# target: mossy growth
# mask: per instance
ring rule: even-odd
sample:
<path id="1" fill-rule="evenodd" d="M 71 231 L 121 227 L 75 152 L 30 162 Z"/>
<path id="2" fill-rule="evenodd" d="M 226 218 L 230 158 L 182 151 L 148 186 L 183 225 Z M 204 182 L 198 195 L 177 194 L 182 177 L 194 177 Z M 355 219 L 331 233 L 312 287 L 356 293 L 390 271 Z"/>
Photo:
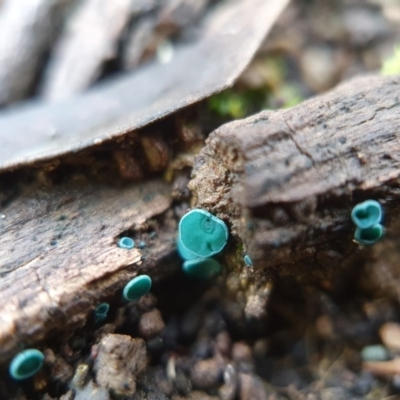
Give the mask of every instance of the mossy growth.
<path id="1" fill-rule="evenodd" d="M 141 275 L 136 277 L 127 283 L 123 290 L 123 296 L 125 300 L 132 301 L 136 301 L 149 292 L 152 286 L 152 282 L 151 278 L 147 275 Z"/>
<path id="2" fill-rule="evenodd" d="M 384 61 L 381 70 L 381 75 L 399 75 L 400 73 L 400 45 L 396 45 L 394 49 L 394 53 L 388 58 Z"/>
<path id="3" fill-rule="evenodd" d="M 37 373 L 43 366 L 45 357 L 42 352 L 36 349 L 27 349 L 16 355 L 10 363 L 9 372 L 12 378 L 16 380 L 23 380 L 31 377 Z"/>
<path id="4" fill-rule="evenodd" d="M 285 84 L 276 91 L 275 95 L 278 103 L 279 101 L 281 108 L 290 108 L 295 106 L 299 104 L 304 101 L 304 97 L 298 87 L 294 85 L 289 84 Z"/>
<path id="5" fill-rule="evenodd" d="M 232 118 L 235 119 L 243 118 L 266 107 L 267 93 L 265 90 L 253 89 L 243 89 L 233 88 L 224 91 L 209 98 L 208 101 L 208 108 L 219 116 Z"/>
<path id="6" fill-rule="evenodd" d="M 242 242 L 240 241 L 238 241 L 235 247 L 236 253 L 239 255 L 243 254 L 244 250 L 244 246 Z"/>
<path id="7" fill-rule="evenodd" d="M 238 84 L 233 87 L 213 96 L 210 97 L 207 102 L 209 110 L 221 117 L 226 117 L 229 119 L 236 119 L 243 118 L 261 111 L 265 109 L 279 109 L 292 107 L 300 103 L 305 99 L 301 89 L 297 83 L 293 81 L 292 74 L 288 66 L 288 60 L 277 54 L 262 58 L 258 58 L 254 60 Z"/>

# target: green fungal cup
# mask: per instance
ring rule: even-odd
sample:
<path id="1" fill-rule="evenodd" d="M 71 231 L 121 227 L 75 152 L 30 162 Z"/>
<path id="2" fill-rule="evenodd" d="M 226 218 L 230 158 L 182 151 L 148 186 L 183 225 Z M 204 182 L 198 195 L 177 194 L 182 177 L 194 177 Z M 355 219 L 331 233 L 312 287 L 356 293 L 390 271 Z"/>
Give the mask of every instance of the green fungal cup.
<path id="1" fill-rule="evenodd" d="M 134 244 L 134 240 L 128 237 L 122 237 L 118 242 L 118 247 L 125 249 L 131 250 L 130 249 L 134 248 L 135 242 Z"/>
<path id="2" fill-rule="evenodd" d="M 177 243 L 177 249 L 178 253 L 183 260 L 191 260 L 199 257 L 198 256 L 198 255 L 188 249 L 183 245 L 181 240 L 180 240 L 178 236 Z"/>
<path id="3" fill-rule="evenodd" d="M 353 209 L 351 213 L 351 218 L 354 223 L 358 228 L 363 229 L 367 229 L 372 227 L 375 225 L 380 223 L 382 218 L 382 207 L 377 201 L 373 200 L 368 200 L 356 205 Z"/>
<path id="4" fill-rule="evenodd" d="M 253 267 L 253 263 L 252 260 L 248 254 L 247 253 L 244 257 L 244 261 L 246 265 L 246 266 L 251 267 Z"/>
<path id="5" fill-rule="evenodd" d="M 190 276 L 201 279 L 208 279 L 221 272 L 221 266 L 219 262 L 211 258 L 198 258 L 196 259 L 188 260 L 183 263 L 183 271 Z"/>
<path id="6" fill-rule="evenodd" d="M 363 229 L 357 228 L 354 234 L 354 239 L 359 243 L 366 246 L 371 245 L 372 245 L 378 241 L 382 237 L 384 233 L 384 229 L 382 225 L 380 224 L 375 224 L 375 225 L 366 229 Z"/>
<path id="7" fill-rule="evenodd" d="M 372 345 L 366 346 L 362 349 L 360 353 L 362 360 L 366 362 L 371 361 L 385 361 L 389 359 L 390 358 L 390 354 L 388 350 L 385 346 L 377 344 L 378 345 Z"/>
<path id="8" fill-rule="evenodd" d="M 228 239 L 228 230 L 226 224 L 220 219 L 214 216 L 210 213 L 204 210 L 196 209 L 189 212 L 181 218 L 179 225 L 179 240 L 178 245 L 181 245 L 181 254 L 183 249 L 193 253 L 198 257 L 205 258 L 210 257 L 222 251 L 226 244 Z"/>
<path id="9" fill-rule="evenodd" d="M 94 315 L 95 323 L 100 323 L 104 321 L 107 317 L 110 307 L 110 306 L 108 303 L 104 302 L 102 303 L 101 303 L 95 308 Z"/>
<path id="10" fill-rule="evenodd" d="M 149 292 L 152 284 L 151 278 L 147 275 L 141 275 L 136 277 L 127 283 L 123 290 L 123 296 L 126 300 L 131 301 L 136 301 Z"/>
<path id="11" fill-rule="evenodd" d="M 42 367 L 44 363 L 45 358 L 42 352 L 36 349 L 27 349 L 16 355 L 10 363 L 9 372 L 12 378 L 16 380 L 23 380 L 31 377 L 37 373 Z"/>

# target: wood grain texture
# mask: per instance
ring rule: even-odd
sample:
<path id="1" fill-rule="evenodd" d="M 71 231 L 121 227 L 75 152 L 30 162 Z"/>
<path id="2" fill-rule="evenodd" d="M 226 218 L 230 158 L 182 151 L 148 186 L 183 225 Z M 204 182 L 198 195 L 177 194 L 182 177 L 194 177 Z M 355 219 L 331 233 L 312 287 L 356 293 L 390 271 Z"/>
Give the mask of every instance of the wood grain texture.
<path id="1" fill-rule="evenodd" d="M 155 180 L 134 186 L 110 188 L 99 184 L 81 183 L 72 183 L 50 188 L 28 188 L 20 193 L 0 210 L 0 361 L 8 358 L 22 345 L 26 346 L 42 339 L 52 332 L 62 332 L 85 324 L 88 315 L 100 301 L 112 296 L 139 272 L 146 272 L 156 280 L 170 272 L 166 267 L 158 270 L 154 267 L 164 257 L 172 254 L 175 246 L 175 226 L 158 227 L 157 234 L 153 238 L 145 232 L 137 233 L 136 240 L 145 240 L 147 245 L 143 250 L 134 249 L 129 251 L 116 247 L 117 237 L 129 229 L 137 232 L 148 220 L 165 212 L 171 204 L 170 187 L 161 181 Z"/>
<path id="2" fill-rule="evenodd" d="M 338 266 L 359 248 L 352 240 L 354 228 L 349 216 L 352 208 L 358 202 L 368 198 L 377 199 L 383 204 L 386 216 L 385 223 L 389 230 L 399 194 L 400 154 L 400 78 L 367 76 L 353 80 L 340 86 L 328 94 L 311 99 L 292 109 L 276 111 L 266 111 L 244 120 L 228 124 L 213 132 L 197 159 L 190 187 L 197 199 L 199 207 L 207 208 L 228 221 L 234 234 L 243 241 L 245 249 L 254 261 L 256 272 L 266 268 L 300 266 L 302 260 L 312 260 L 311 265 L 318 267 Z"/>
<path id="3" fill-rule="evenodd" d="M 180 109 L 203 99 L 231 85 L 250 61 L 264 37 L 288 2 L 288 0 L 240 0 L 227 2 L 209 16 L 200 35 L 201 39 L 193 44 L 177 48 L 173 60 L 167 64 L 152 63 L 134 73 L 111 80 L 80 96 L 54 103 L 30 103 L 0 113 L 0 171 L 12 169 L 40 161 L 46 160 L 100 144 L 108 140 L 116 138 L 166 116 Z"/>

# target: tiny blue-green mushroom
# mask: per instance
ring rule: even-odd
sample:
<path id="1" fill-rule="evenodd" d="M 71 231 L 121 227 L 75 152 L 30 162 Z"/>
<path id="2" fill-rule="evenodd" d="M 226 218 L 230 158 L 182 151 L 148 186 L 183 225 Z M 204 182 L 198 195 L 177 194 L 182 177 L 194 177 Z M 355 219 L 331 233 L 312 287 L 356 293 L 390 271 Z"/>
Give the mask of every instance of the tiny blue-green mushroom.
<path id="1" fill-rule="evenodd" d="M 351 218 L 354 223 L 358 228 L 362 229 L 366 229 L 371 227 L 381 222 L 382 216 L 382 207 L 377 201 L 373 200 L 368 200 L 356 205 L 352 210 L 351 214 Z"/>
<path id="2" fill-rule="evenodd" d="M 123 290 L 123 296 L 126 300 L 130 301 L 134 301 L 138 300 L 147 293 L 149 292 L 152 284 L 151 278 L 147 275 L 141 275 L 136 277 L 127 283 Z"/>
<path id="3" fill-rule="evenodd" d="M 9 368 L 9 372 L 12 378 L 16 380 L 23 380 L 31 377 L 37 373 L 42 367 L 44 363 L 45 358 L 42 352 L 36 349 L 26 349 L 20 353 L 15 356 L 11 362 Z"/>
<path id="4" fill-rule="evenodd" d="M 384 233 L 384 229 L 382 225 L 379 224 L 375 224 L 375 225 L 369 228 L 365 229 L 356 228 L 356 230 L 354 234 L 354 239 L 359 243 L 363 245 L 372 245 L 378 241 L 382 237 Z"/>
<path id="5" fill-rule="evenodd" d="M 180 257 L 184 260 L 191 260 L 199 257 L 198 256 L 198 255 L 188 249 L 184 246 L 178 236 L 177 243 L 177 250 Z"/>
<path id="6" fill-rule="evenodd" d="M 146 243 L 143 241 L 141 241 L 138 246 L 139 249 L 142 249 L 146 247 Z"/>
<path id="7" fill-rule="evenodd" d="M 390 355 L 388 350 L 385 346 L 381 345 L 368 345 L 370 346 L 366 346 L 362 349 L 360 354 L 363 361 L 385 361 L 389 359 Z"/>
<path id="8" fill-rule="evenodd" d="M 208 279 L 221 272 L 221 266 L 219 262 L 211 258 L 198 258 L 196 259 L 188 260 L 183 263 L 183 271 L 187 274 L 193 277 L 203 279 Z"/>
<path id="9" fill-rule="evenodd" d="M 226 244 L 228 239 L 228 230 L 226 224 L 220 219 L 214 216 L 210 213 L 204 210 L 196 209 L 191 211 L 182 217 L 179 223 L 179 239 L 184 247 L 198 256 L 204 258 L 210 257 L 222 251 Z"/>
<path id="10" fill-rule="evenodd" d="M 118 247 L 125 249 L 131 250 L 130 249 L 134 248 L 134 240 L 128 237 L 123 237 L 119 239 L 118 243 Z"/>
<path id="11" fill-rule="evenodd" d="M 102 303 L 101 303 L 95 308 L 94 315 L 95 323 L 100 323 L 104 321 L 107 317 L 110 307 L 110 306 L 108 303 L 104 302 Z"/>
<path id="12" fill-rule="evenodd" d="M 244 257 L 244 261 L 246 265 L 246 266 L 251 267 L 253 267 L 253 263 L 249 255 L 246 254 Z"/>

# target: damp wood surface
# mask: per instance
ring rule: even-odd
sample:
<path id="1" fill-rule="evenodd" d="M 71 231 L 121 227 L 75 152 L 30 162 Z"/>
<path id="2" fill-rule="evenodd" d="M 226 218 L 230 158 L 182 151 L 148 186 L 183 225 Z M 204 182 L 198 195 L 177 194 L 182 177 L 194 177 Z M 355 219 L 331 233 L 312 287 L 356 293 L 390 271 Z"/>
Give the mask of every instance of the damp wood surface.
<path id="1" fill-rule="evenodd" d="M 328 93 L 309 100 L 291 109 L 275 111 L 265 111 L 246 119 L 226 124 L 212 133 L 196 160 L 192 179 L 189 186 L 197 200 L 197 205 L 213 212 L 228 221 L 233 233 L 244 243 L 244 251 L 250 255 L 259 274 L 272 267 L 291 268 L 306 265 L 318 268 L 340 266 L 357 252 L 359 246 L 353 242 L 354 227 L 350 219 L 351 208 L 359 202 L 371 198 L 380 201 L 384 209 L 387 233 L 396 214 L 396 201 L 399 197 L 400 155 L 400 77 L 364 76 L 347 82 Z"/>
<path id="2" fill-rule="evenodd" d="M 28 346 L 45 338 L 51 332 L 61 333 L 83 326 L 98 303 L 119 293 L 125 284 L 139 273 L 147 273 L 156 281 L 172 271 L 166 264 L 161 270 L 155 267 L 163 259 L 174 253 L 176 226 L 164 226 L 161 217 L 171 205 L 170 186 L 159 180 L 151 180 L 144 183 L 122 187 L 113 187 L 87 182 L 74 182 L 53 187 L 42 188 L 35 186 L 22 189 L 1 208 L 0 231 L 0 362 L 5 361 L 23 346 Z M 127 230 L 138 233 L 134 238 L 137 244 L 140 240 L 146 241 L 146 247 L 140 251 L 136 246 L 131 251 L 117 247 L 117 238 Z M 153 235 L 142 228 L 154 217 L 160 219 Z"/>
<path id="3" fill-rule="evenodd" d="M 90 147 L 94 147 L 158 120 L 165 116 L 208 97 L 212 94 L 231 86 L 250 61 L 261 43 L 288 1 L 280 0 L 248 0 L 229 2 L 218 7 L 206 20 L 199 35 L 199 40 L 189 44 L 176 47 L 173 59 L 168 64 L 149 63 L 135 72 L 110 79 L 84 94 L 69 99 L 49 103 L 34 101 L 0 112 L 0 172 L 75 152 Z"/>

